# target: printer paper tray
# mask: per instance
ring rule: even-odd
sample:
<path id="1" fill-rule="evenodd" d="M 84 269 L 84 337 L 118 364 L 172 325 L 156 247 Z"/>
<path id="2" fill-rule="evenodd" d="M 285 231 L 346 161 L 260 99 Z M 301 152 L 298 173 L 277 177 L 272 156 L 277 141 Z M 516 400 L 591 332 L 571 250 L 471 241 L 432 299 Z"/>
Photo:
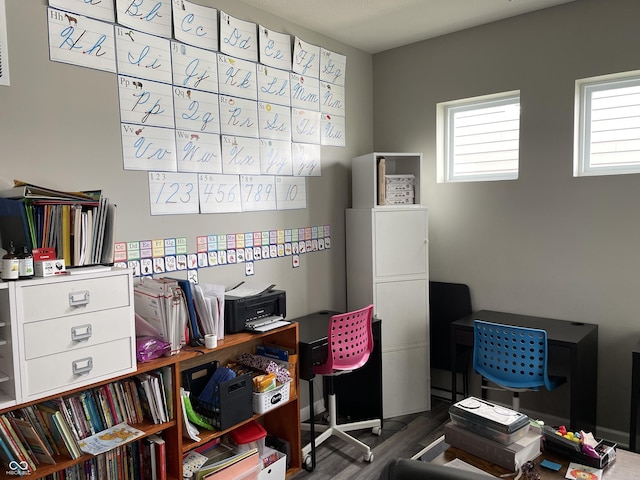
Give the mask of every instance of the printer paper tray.
<path id="1" fill-rule="evenodd" d="M 274 322 L 268 323 L 260 326 L 256 326 L 251 328 L 247 328 L 246 331 L 257 332 L 262 333 L 274 329 L 291 324 L 291 321 L 280 320 Z"/>

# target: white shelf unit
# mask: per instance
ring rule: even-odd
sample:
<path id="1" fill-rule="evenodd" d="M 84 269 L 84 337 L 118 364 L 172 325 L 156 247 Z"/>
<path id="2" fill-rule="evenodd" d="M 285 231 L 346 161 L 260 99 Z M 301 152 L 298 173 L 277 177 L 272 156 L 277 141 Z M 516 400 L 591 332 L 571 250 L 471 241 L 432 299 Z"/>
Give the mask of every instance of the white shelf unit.
<path id="1" fill-rule="evenodd" d="M 383 416 L 386 418 L 423 411 L 430 409 L 429 277 L 428 244 L 428 208 L 419 204 L 404 206 L 376 206 L 377 191 L 376 170 L 377 158 L 383 156 L 397 168 L 402 165 L 402 173 L 410 173 L 416 176 L 416 202 L 419 202 L 419 186 L 421 179 L 421 154 L 373 153 L 354 159 L 352 176 L 353 208 L 346 210 L 347 303 L 349 311 L 373 303 L 375 313 L 382 321 Z"/>
<path id="2" fill-rule="evenodd" d="M 18 389 L 19 385 L 17 367 L 18 359 L 17 348 L 13 348 L 17 345 L 16 336 L 17 332 L 14 302 L 11 301 L 12 291 L 12 282 L 0 282 L 0 409 L 11 407 L 16 405 L 19 393 Z"/>
<path id="3" fill-rule="evenodd" d="M 407 206 L 378 206 L 378 159 L 384 156 L 386 174 L 391 175 L 410 174 L 415 176 L 414 205 L 422 205 L 421 189 L 422 153 L 399 153 L 375 152 L 353 158 L 352 163 L 352 208 L 403 208 Z"/>

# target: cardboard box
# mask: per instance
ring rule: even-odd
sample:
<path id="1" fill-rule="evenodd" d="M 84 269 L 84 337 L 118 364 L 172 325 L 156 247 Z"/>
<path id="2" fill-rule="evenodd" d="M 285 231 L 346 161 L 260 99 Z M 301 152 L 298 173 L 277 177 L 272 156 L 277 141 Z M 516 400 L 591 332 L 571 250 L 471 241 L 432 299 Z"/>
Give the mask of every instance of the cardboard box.
<path id="1" fill-rule="evenodd" d="M 35 276 L 42 277 L 46 277 L 65 274 L 66 270 L 64 260 L 42 260 L 34 262 L 34 272 Z"/>

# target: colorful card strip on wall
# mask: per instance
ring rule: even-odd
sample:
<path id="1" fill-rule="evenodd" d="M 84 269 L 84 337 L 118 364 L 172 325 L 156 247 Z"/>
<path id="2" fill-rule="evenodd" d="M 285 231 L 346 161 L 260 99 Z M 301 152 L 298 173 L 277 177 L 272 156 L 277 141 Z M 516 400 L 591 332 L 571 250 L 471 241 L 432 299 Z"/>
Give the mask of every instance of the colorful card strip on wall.
<path id="1" fill-rule="evenodd" d="M 212 234 L 195 237 L 196 252 L 189 252 L 187 246 L 187 238 L 183 237 L 123 242 L 115 243 L 114 265 L 131 268 L 134 272 L 134 276 L 146 276 L 187 270 L 190 278 L 197 281 L 197 269 L 245 263 L 245 275 L 253 275 L 255 271 L 254 261 L 286 257 L 292 257 L 292 268 L 300 267 L 300 255 L 331 249 L 330 225 L 297 228 L 226 234 Z"/>

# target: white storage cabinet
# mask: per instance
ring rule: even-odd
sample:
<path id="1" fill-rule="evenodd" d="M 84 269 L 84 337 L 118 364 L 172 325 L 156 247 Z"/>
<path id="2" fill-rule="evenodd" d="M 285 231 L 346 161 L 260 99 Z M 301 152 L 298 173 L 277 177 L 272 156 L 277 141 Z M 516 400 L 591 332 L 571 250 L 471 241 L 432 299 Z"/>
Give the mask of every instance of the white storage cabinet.
<path id="1" fill-rule="evenodd" d="M 377 183 L 375 175 L 377 158 L 382 155 L 394 169 L 393 173 L 410 173 L 416 176 L 416 202 L 419 202 L 419 187 L 422 155 L 418 154 L 404 154 L 375 153 L 353 159 L 353 204 L 360 207 L 346 210 L 347 299 L 349 311 L 373 303 L 376 314 L 382 321 L 383 416 L 387 418 L 430 409 L 429 290 L 428 259 L 428 209 L 420 204 L 404 206 L 377 206 L 375 190 Z M 365 177 L 366 185 L 356 188 L 359 174 Z"/>
<path id="2" fill-rule="evenodd" d="M 18 360 L 20 385 L 18 402 L 26 402 L 136 371 L 134 306 L 133 301 L 133 281 L 131 271 L 126 269 L 112 269 L 107 271 L 88 274 L 75 274 L 13 282 L 10 287 L 15 290 L 15 305 L 19 359 Z"/>

